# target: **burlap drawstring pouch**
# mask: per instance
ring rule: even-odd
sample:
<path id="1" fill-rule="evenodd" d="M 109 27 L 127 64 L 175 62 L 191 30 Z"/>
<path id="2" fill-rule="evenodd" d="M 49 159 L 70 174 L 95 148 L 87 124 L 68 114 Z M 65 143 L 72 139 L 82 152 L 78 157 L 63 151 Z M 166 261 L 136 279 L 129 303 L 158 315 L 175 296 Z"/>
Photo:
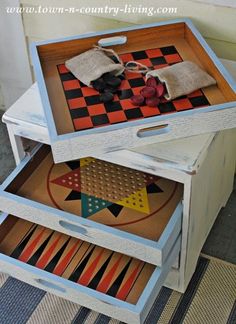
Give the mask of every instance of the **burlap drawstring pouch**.
<path id="1" fill-rule="evenodd" d="M 93 48 L 66 61 L 65 64 L 67 68 L 71 71 L 73 75 L 87 86 L 91 86 L 91 82 L 99 78 L 105 73 L 110 72 L 116 76 L 120 75 L 124 70 L 124 66 L 118 55 L 111 49 L 105 49 L 97 46 Z M 112 60 L 111 56 L 115 57 L 118 63 L 116 63 Z"/>
<path id="2" fill-rule="evenodd" d="M 98 79 L 104 74 L 109 72 L 116 76 L 122 74 L 125 69 L 135 73 L 145 72 L 149 71 L 147 67 L 139 63 L 131 61 L 127 62 L 125 67 L 121 59 L 114 50 L 110 49 L 106 49 L 98 46 L 93 46 L 95 47 L 74 57 L 66 61 L 65 64 L 68 69 L 73 75 L 87 86 L 91 86 L 91 82 Z M 116 64 L 111 57 L 116 58 Z"/>
<path id="3" fill-rule="evenodd" d="M 146 77 L 147 79 L 152 76 L 158 78 L 161 82 L 165 84 L 167 92 L 164 96 L 167 100 L 171 100 L 181 96 L 189 94 L 196 90 L 216 84 L 215 79 L 211 77 L 208 73 L 204 71 L 196 64 L 192 62 L 188 61 L 183 61 L 185 62 L 178 63 L 171 66 L 166 67 L 147 72 Z"/>

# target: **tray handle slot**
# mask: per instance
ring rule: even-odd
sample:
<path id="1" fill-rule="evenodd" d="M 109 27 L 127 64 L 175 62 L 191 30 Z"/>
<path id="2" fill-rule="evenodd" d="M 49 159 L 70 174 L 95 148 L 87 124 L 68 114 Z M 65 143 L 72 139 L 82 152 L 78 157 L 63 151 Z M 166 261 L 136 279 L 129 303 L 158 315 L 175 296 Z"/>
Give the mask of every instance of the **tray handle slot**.
<path id="1" fill-rule="evenodd" d="M 55 290 L 56 290 L 62 293 L 66 293 L 66 289 L 56 284 L 51 282 L 44 279 L 36 278 L 38 279 L 34 279 L 37 284 L 38 282 L 38 284 L 47 288 L 49 288 Z"/>
<path id="2" fill-rule="evenodd" d="M 103 38 L 98 41 L 98 45 L 102 47 L 107 47 L 117 45 L 122 45 L 126 43 L 127 42 L 127 38 L 128 37 L 120 35 L 122 36 L 117 36 L 105 38 Z"/>
<path id="3" fill-rule="evenodd" d="M 84 228 L 80 226 L 64 221 L 60 220 L 59 223 L 59 225 L 63 227 L 65 229 L 78 233 L 83 235 L 87 235 L 87 229 Z"/>
<path id="4" fill-rule="evenodd" d="M 151 136 L 159 135 L 167 133 L 171 130 L 169 125 L 167 124 L 161 124 L 163 125 L 159 125 L 151 127 L 145 128 L 138 130 L 137 135 L 139 138 L 143 138 Z"/>

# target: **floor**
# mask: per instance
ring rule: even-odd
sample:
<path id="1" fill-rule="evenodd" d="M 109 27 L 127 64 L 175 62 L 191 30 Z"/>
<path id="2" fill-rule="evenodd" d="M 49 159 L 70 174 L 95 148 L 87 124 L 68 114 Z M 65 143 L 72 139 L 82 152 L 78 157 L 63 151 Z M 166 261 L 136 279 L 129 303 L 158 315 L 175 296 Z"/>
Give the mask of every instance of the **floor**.
<path id="1" fill-rule="evenodd" d="M 236 265 L 236 234 L 235 236 L 236 228 L 236 180 L 235 182 L 234 191 L 233 191 L 229 200 L 225 208 L 221 210 L 204 246 L 202 252 L 209 255 L 222 259 L 228 262 L 235 263 Z M 6 128 L 4 124 L 0 122 L 0 184 L 14 168 L 15 164 Z M 2 116 L 2 112 L 0 112 L 0 117 Z"/>

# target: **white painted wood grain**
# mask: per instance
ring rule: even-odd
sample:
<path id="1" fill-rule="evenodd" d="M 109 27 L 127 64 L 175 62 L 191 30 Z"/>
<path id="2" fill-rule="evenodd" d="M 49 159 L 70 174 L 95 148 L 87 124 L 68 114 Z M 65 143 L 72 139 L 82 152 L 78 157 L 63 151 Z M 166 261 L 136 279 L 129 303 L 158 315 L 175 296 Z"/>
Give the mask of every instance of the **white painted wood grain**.
<path id="1" fill-rule="evenodd" d="M 45 40 L 47 39 L 60 38 L 69 36 L 73 36 L 86 33 L 93 31 L 97 31 L 102 30 L 125 27 L 131 24 L 130 23 L 117 20 L 106 19 L 106 17 L 96 17 L 78 14 L 79 13 L 74 14 L 66 13 L 61 14 L 29 14 L 23 13 L 22 17 L 24 22 L 25 30 L 25 34 L 30 42 L 33 38 L 37 38 Z M 49 26 L 53 26 L 53 28 L 49 28 Z M 36 5 L 32 7 L 37 8 Z"/>
<path id="2" fill-rule="evenodd" d="M 184 279 L 184 287 L 186 287 L 193 274 L 199 254 L 214 222 L 221 208 L 224 207 L 233 189 L 233 185 L 236 156 L 235 151 L 235 144 L 236 130 L 221 132 L 215 137 L 208 149 L 206 157 L 197 175 L 192 177 L 191 182 L 191 190 L 190 213 L 189 226 L 186 232 L 183 228 L 183 234 L 188 233 L 188 241 L 186 255 L 186 259 Z"/>
<path id="3" fill-rule="evenodd" d="M 180 140 L 175 140 L 167 142 L 143 146 L 130 150 L 132 151 L 152 157 L 158 161 L 162 160 L 168 164 L 176 164 L 181 166 L 181 170 L 185 170 L 191 172 L 197 171 L 201 163 L 200 158 L 203 153 L 214 137 L 214 133 L 206 134 L 195 136 L 190 137 L 192 138 L 184 138 Z M 171 161 L 168 157 L 172 156 Z M 171 167 L 171 165 L 168 166 Z"/>
<path id="4" fill-rule="evenodd" d="M 210 0 L 206 1 L 184 0 L 159 0 L 155 2 L 151 0 L 142 1 L 138 2 L 134 0 L 127 1 L 123 0 L 116 2 L 109 0 L 105 1 L 101 0 L 71 0 L 61 0 L 60 2 L 53 0 L 20 0 L 24 7 L 41 5 L 42 6 L 60 6 L 65 8 L 72 7 L 76 8 L 83 7 L 103 7 L 106 5 L 111 7 L 124 8 L 126 4 L 135 7 L 141 5 L 146 8 L 159 7 L 177 7 L 178 10 L 176 14 L 156 14 L 152 16 L 143 15 L 142 13 L 128 14 L 121 11 L 115 16 L 111 14 L 97 14 L 91 13 L 90 16 L 84 15 L 88 25 L 91 23 L 91 16 L 96 17 L 101 17 L 106 19 L 122 21 L 128 23 L 138 24 L 176 18 L 177 17 L 188 17 L 192 19 L 204 37 L 209 39 L 212 44 L 213 40 L 217 40 L 214 45 L 218 55 L 223 55 L 229 53 L 223 48 L 231 48 L 230 43 L 236 45 L 236 22 L 235 18 L 236 14 L 235 1 L 225 0 Z M 28 37 L 39 36 L 43 30 L 47 39 L 49 34 L 59 35 L 57 31 L 60 28 L 60 18 L 64 23 L 65 31 L 61 31 L 61 36 L 72 31 L 77 20 L 77 14 L 69 14 L 68 17 L 60 14 L 54 15 L 52 18 L 54 22 L 53 28 L 51 28 L 50 20 L 44 15 L 39 15 L 35 16 L 28 14 L 24 19 Z M 232 53 L 230 57 L 224 56 L 228 58 L 236 59 L 236 54 Z M 218 6 L 213 1 L 218 2 Z"/>
<path id="5" fill-rule="evenodd" d="M 236 42 L 235 28 L 236 24 L 235 19 L 235 14 L 236 10 L 232 8 L 216 6 L 207 3 L 197 2 L 190 0 L 168 0 L 168 4 L 165 0 L 158 0 L 158 2 L 154 2 L 151 0 L 142 1 L 138 3 L 134 0 L 129 0 L 128 5 L 135 7 L 139 5 L 150 8 L 155 7 L 177 7 L 178 10 L 176 14 L 156 14 L 152 16 L 148 16 L 140 13 L 131 14 L 127 14 L 119 10 L 117 17 L 110 14 L 105 13 L 92 14 L 90 15 L 106 18 L 114 19 L 126 22 L 139 24 L 147 22 L 154 22 L 167 19 L 172 19 L 178 17 L 188 17 L 193 19 L 202 34 L 206 37 L 228 41 L 232 42 Z M 105 5 L 112 7 L 124 8 L 127 4 L 126 0 L 121 0 L 115 3 L 110 0 L 105 2 L 102 0 L 81 0 L 79 3 L 75 0 L 60 1 L 61 6 L 67 7 L 71 6 L 76 8 L 81 7 L 102 7 Z M 30 3 L 35 5 L 39 4 L 47 6 L 52 5 L 58 6 L 58 1 L 51 0 L 49 1 L 29 1 L 27 0 L 22 3 L 26 6 Z M 43 14 L 38 19 L 44 20 Z M 71 14 L 70 20 L 73 20 L 73 14 Z M 221 21 L 224 21 L 224 25 L 222 25 Z M 69 24 L 73 23 L 68 20 Z"/>
<path id="6" fill-rule="evenodd" d="M 103 13 L 92 13 L 89 15 L 100 17 L 114 19 L 126 22 L 135 23 L 139 24 L 149 22 L 154 22 L 167 19 L 173 19 L 177 17 L 187 17 L 192 18 L 203 35 L 207 37 L 229 41 L 236 41 L 235 28 L 236 24 L 235 19 L 235 9 L 224 6 L 216 6 L 208 3 L 198 2 L 190 0 L 168 0 L 168 4 L 165 0 L 158 0 L 158 2 L 154 2 L 151 0 L 142 1 L 137 4 L 137 0 L 129 0 L 128 5 L 135 7 L 141 5 L 148 8 L 157 7 L 177 7 L 178 10 L 176 14 L 155 14 L 152 16 L 148 16 L 138 12 L 129 14 L 121 11 L 114 17 L 113 14 Z M 103 7 L 107 5 L 111 7 L 125 8 L 127 4 L 127 0 L 121 0 L 115 3 L 110 0 L 105 2 L 102 0 L 80 0 L 80 3 L 76 0 L 62 0 L 59 5 L 66 8 L 71 7 L 79 8 L 82 7 Z M 20 2 L 22 2 L 24 6 L 32 5 L 53 6 L 58 6 L 58 1 L 52 0 L 37 0 L 35 1 L 25 0 Z M 74 14 L 71 14 L 70 20 L 73 20 Z M 43 14 L 38 19 L 44 20 Z M 222 21 L 224 21 L 224 25 L 222 26 Z"/>
<path id="7" fill-rule="evenodd" d="M 77 159 L 81 157 L 102 155 L 111 152 L 129 148 L 129 149 L 154 143 L 158 143 L 181 138 L 207 133 L 215 132 L 221 130 L 235 128 L 236 122 L 236 107 L 232 107 L 230 108 L 216 111 L 206 112 L 202 112 L 205 108 L 201 108 L 201 113 L 184 116 L 182 117 L 178 116 L 167 121 L 170 128 L 169 132 L 159 135 L 157 135 L 141 138 L 136 135 L 144 126 L 137 125 L 115 130 L 108 132 L 104 129 L 99 130 L 96 134 L 90 134 L 79 137 L 73 137 L 69 139 L 58 140 L 55 142 L 51 142 L 53 157 L 56 164 L 65 161 Z M 146 127 L 154 127 L 162 125 L 167 122 L 163 121 L 146 123 Z"/>

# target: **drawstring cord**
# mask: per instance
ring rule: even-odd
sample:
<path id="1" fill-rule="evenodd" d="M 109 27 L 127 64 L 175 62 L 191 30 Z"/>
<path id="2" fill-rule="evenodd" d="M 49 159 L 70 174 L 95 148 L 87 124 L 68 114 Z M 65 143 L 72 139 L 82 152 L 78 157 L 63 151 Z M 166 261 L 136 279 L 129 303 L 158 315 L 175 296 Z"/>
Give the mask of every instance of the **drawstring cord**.
<path id="1" fill-rule="evenodd" d="M 150 69 L 145 65 L 135 61 L 130 61 L 125 64 L 125 69 L 130 72 L 135 73 L 147 73 Z"/>
<path id="2" fill-rule="evenodd" d="M 92 46 L 97 50 L 99 50 L 105 52 L 109 55 L 111 56 L 115 56 L 118 61 L 119 61 L 121 65 L 123 65 L 125 70 L 130 72 L 133 73 L 144 73 L 144 74 L 151 70 L 150 68 L 149 68 L 145 65 L 135 61 L 130 61 L 125 64 L 124 64 L 122 60 L 118 55 L 113 49 L 107 49 L 96 45 Z"/>

